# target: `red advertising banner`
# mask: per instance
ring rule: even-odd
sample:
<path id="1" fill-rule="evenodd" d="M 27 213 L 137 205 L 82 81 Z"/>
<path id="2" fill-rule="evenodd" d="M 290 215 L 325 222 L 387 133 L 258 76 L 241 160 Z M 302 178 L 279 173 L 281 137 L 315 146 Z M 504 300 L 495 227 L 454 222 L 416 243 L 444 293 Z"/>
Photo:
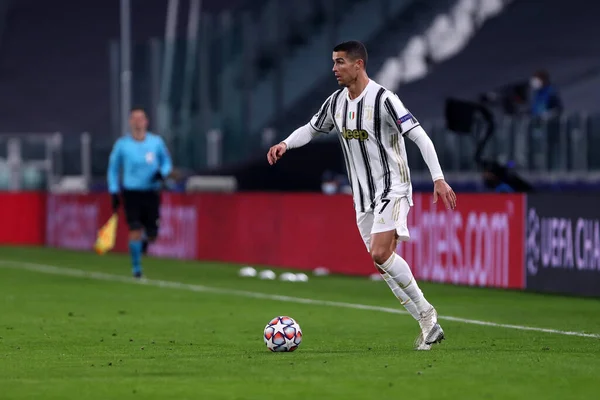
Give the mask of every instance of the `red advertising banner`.
<path id="1" fill-rule="evenodd" d="M 99 228 L 102 224 L 101 217 L 101 212 L 103 208 L 103 204 L 102 197 L 95 195 L 47 195 L 46 243 L 48 246 L 76 250 L 87 250 L 92 249 Z"/>
<path id="2" fill-rule="evenodd" d="M 326 196 L 318 194 L 283 194 L 249 193 L 232 195 L 209 194 L 197 195 L 196 200 L 198 215 L 198 258 L 208 260 L 218 260 L 255 265 L 283 266 L 292 268 L 311 269 L 321 266 L 326 267 L 335 272 L 353 274 L 367 274 L 373 272 L 373 264 L 356 228 L 355 217 L 351 198 L 343 195 L 335 196 Z"/>
<path id="3" fill-rule="evenodd" d="M 457 210 L 452 211 L 446 210 L 440 205 L 433 205 L 432 195 L 414 195 L 414 205 L 407 219 L 412 240 L 399 244 L 398 251 L 411 266 L 417 279 L 429 281 L 477 286 L 524 289 L 524 227 L 525 195 L 498 195 L 472 195 L 458 194 Z"/>
<path id="4" fill-rule="evenodd" d="M 2 226 L 0 230 L 0 244 L 7 245 L 43 245 L 45 235 L 46 211 L 45 207 L 46 199 L 46 195 L 42 193 L 28 192 L 16 193 L 6 192 L 0 194 L 0 219 Z"/>
<path id="5" fill-rule="evenodd" d="M 295 268 L 310 269 L 322 266 L 335 273 L 367 275 L 376 271 L 357 230 L 351 197 L 343 195 L 250 193 L 238 194 L 202 194 L 192 195 L 164 193 L 162 199 L 159 240 L 150 247 L 150 253 L 156 256 Z M 457 211 L 445 210 L 441 204 L 433 205 L 431 195 L 416 194 L 408 219 L 411 240 L 398 245 L 398 252 L 407 260 L 419 280 L 479 286 L 524 288 L 524 221 L 525 199 L 524 195 L 459 195 Z M 98 229 L 110 216 L 110 201 L 107 194 L 82 196 L 50 195 L 48 199 L 47 245 L 76 249 L 91 249 Z M 127 226 L 121 213 L 115 251 L 127 251 Z"/>
<path id="6" fill-rule="evenodd" d="M 194 196 L 166 193 L 162 195 L 161 214 L 159 226 L 159 235 L 155 243 L 150 246 L 148 251 L 150 255 L 167 258 L 188 259 L 196 259 L 197 255 L 198 233 L 198 210 L 195 204 Z M 120 237 L 127 237 L 123 233 Z M 125 222 L 121 225 L 125 226 Z"/>
<path id="7" fill-rule="evenodd" d="M 56 195 L 50 194 L 47 201 L 47 218 L 46 241 L 47 246 L 78 250 L 91 250 L 96 239 L 97 231 L 109 218 L 112 212 L 109 195 Z M 156 256 L 171 258 L 196 259 L 197 234 L 196 236 L 197 222 L 196 209 L 193 196 L 178 195 L 166 193 L 162 198 L 160 226 L 160 234 L 158 239 L 149 249 L 149 253 Z M 120 211 L 116 243 L 114 251 L 128 252 L 128 229 L 122 207 Z"/>
<path id="8" fill-rule="evenodd" d="M 334 272 L 353 274 L 367 274 L 373 272 L 372 263 L 356 229 L 352 200 L 346 196 L 326 196 L 311 194 L 204 194 L 192 195 L 164 193 L 162 199 L 159 238 L 148 250 L 151 255 L 172 258 L 194 259 L 309 269 L 324 266 Z M 92 249 L 98 228 L 111 216 L 109 195 L 48 195 L 47 245 L 70 249 Z M 127 227 L 124 214 L 121 209 L 115 251 L 127 252 Z"/>

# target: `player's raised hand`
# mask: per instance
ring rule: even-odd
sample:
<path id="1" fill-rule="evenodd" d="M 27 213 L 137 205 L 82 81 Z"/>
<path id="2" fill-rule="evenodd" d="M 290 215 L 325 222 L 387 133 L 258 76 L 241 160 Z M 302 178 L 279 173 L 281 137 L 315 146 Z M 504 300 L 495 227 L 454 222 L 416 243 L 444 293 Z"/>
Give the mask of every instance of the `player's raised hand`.
<path id="1" fill-rule="evenodd" d="M 441 197 L 442 200 L 447 209 L 452 209 L 453 211 L 456 207 L 456 196 L 454 192 L 450 186 L 446 183 L 444 179 L 440 179 L 435 181 L 434 186 L 434 203 L 437 203 L 438 197 Z"/>
<path id="2" fill-rule="evenodd" d="M 287 145 L 284 143 L 279 143 L 279 144 L 272 146 L 269 150 L 267 154 L 267 158 L 270 165 L 273 165 L 283 156 L 287 149 Z"/>

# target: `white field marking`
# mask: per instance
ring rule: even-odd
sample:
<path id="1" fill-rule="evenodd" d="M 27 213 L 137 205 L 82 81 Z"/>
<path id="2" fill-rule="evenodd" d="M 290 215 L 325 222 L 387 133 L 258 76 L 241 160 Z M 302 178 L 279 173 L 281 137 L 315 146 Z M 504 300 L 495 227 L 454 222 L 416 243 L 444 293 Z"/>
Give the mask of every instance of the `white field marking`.
<path id="1" fill-rule="evenodd" d="M 0 260 L 0 267 L 15 269 L 19 269 L 41 273 L 105 281 L 116 282 L 182 290 L 220 294 L 251 298 L 273 300 L 302 304 L 308 304 L 374 311 L 396 314 L 408 314 L 405 310 L 360 304 L 311 299 L 231 289 L 211 287 L 200 285 L 169 281 L 149 279 L 139 280 L 129 277 L 98 272 L 94 272 L 48 265 L 15 261 Z M 590 338 L 600 339 L 600 334 L 569 331 L 499 323 L 448 316 L 438 316 L 438 319 L 468 324 L 526 331 Z"/>

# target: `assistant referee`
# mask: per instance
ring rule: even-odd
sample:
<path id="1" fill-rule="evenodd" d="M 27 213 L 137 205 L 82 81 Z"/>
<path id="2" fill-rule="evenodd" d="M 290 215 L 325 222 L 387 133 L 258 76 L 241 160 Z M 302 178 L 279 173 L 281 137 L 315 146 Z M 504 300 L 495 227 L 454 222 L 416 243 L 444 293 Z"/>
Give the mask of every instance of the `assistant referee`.
<path id="1" fill-rule="evenodd" d="M 110 155 L 107 175 L 108 187 L 112 200 L 113 211 L 117 212 L 121 202 L 121 194 L 123 199 L 126 218 L 129 229 L 129 249 L 131 258 L 133 277 L 142 278 L 142 267 L 141 262 L 142 254 L 146 252 L 148 243 L 153 241 L 157 238 L 160 215 L 160 193 L 161 183 L 172 174 L 172 161 L 165 143 L 161 137 L 148 131 L 148 120 L 146 112 L 143 108 L 136 107 L 131 110 L 129 122 L 131 131 L 117 140 L 114 145 Z M 122 180 L 121 185 L 119 178 L 122 174 Z"/>

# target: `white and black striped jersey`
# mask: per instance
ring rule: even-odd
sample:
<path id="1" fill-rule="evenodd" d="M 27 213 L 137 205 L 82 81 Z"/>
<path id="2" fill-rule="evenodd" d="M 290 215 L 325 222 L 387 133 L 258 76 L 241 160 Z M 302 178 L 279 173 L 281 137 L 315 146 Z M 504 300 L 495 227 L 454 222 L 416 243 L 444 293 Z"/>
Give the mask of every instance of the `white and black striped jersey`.
<path id="1" fill-rule="evenodd" d="M 372 211 L 374 207 L 382 198 L 408 196 L 412 206 L 411 194 L 412 188 L 405 147 L 404 136 L 420 124 L 406 108 L 397 96 L 372 80 L 357 99 L 350 99 L 347 88 L 336 91 L 328 98 L 310 122 L 311 128 L 319 132 L 328 133 L 334 129 L 338 131 L 338 135 L 344 156 L 349 179 L 352 187 L 355 210 L 362 212 Z"/>

